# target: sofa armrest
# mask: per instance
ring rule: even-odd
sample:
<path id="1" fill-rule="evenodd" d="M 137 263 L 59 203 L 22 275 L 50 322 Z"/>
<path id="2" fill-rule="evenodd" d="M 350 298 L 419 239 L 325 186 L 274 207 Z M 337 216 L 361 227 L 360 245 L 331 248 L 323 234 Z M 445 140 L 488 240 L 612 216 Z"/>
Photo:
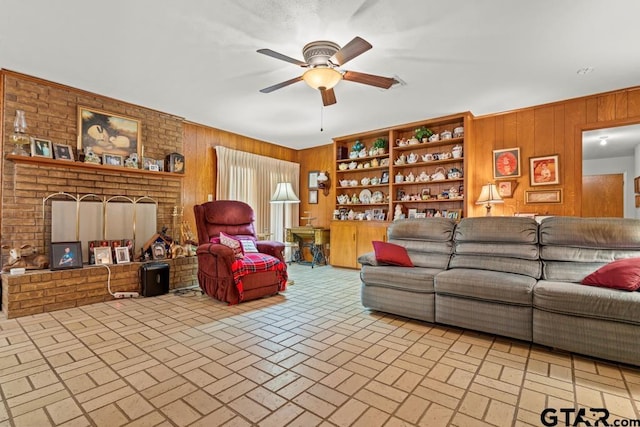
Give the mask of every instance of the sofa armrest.
<path id="1" fill-rule="evenodd" d="M 284 250 L 285 246 L 284 243 L 275 241 L 257 241 L 256 246 L 259 252 L 267 254 L 278 258 L 281 262 L 285 262 L 284 257 Z"/>
<path id="2" fill-rule="evenodd" d="M 204 243 L 206 244 L 199 245 L 196 251 L 198 258 L 199 269 L 201 270 L 211 277 L 232 277 L 232 272 L 231 267 L 235 259 L 235 257 L 232 249 L 222 244 L 210 243 Z"/>
<path id="3" fill-rule="evenodd" d="M 375 252 L 372 251 L 367 253 L 363 254 L 358 257 L 357 262 L 363 265 L 378 266 L 383 264 L 378 263 L 376 258 L 375 256 Z"/>

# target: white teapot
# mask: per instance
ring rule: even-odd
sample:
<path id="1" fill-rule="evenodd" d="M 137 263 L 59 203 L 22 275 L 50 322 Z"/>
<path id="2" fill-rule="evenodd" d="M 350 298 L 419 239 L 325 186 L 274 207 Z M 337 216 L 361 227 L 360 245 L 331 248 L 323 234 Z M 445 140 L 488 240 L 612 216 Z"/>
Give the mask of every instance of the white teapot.
<path id="1" fill-rule="evenodd" d="M 406 163 L 406 157 L 403 153 L 402 155 L 398 157 L 395 161 L 395 164 L 398 165 L 402 165 Z"/>
<path id="2" fill-rule="evenodd" d="M 417 154 L 413 153 L 411 153 L 407 158 L 407 163 L 411 163 L 409 164 L 415 163 L 418 161 L 419 157 Z"/>
<path id="3" fill-rule="evenodd" d="M 370 181 L 371 180 L 367 177 L 365 177 L 361 179 L 360 183 L 364 186 L 369 185 Z"/>
<path id="4" fill-rule="evenodd" d="M 347 203 L 349 199 L 348 195 L 344 194 L 340 194 L 342 195 L 337 196 L 338 204 L 345 204 Z"/>
<path id="5" fill-rule="evenodd" d="M 405 178 L 406 181 L 409 182 L 413 182 L 415 181 L 415 177 L 411 171 Z"/>
<path id="6" fill-rule="evenodd" d="M 423 170 L 417 178 L 418 181 L 421 182 L 428 182 L 430 179 L 429 175 L 424 171 Z"/>

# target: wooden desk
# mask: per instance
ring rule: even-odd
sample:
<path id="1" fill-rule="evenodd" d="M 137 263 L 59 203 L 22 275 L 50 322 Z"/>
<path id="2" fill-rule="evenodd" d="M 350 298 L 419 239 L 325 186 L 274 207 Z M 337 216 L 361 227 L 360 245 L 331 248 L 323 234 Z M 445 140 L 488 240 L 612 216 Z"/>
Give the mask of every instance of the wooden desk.
<path id="1" fill-rule="evenodd" d="M 325 245 L 329 243 L 330 231 L 329 229 L 309 227 L 302 227 L 286 228 L 285 240 L 288 242 L 294 242 L 298 244 L 297 248 L 294 248 L 294 254 L 292 255 L 291 262 L 305 263 L 302 257 L 302 247 L 309 247 L 312 255 L 311 268 L 315 265 L 326 265 L 327 261 L 324 249 Z"/>

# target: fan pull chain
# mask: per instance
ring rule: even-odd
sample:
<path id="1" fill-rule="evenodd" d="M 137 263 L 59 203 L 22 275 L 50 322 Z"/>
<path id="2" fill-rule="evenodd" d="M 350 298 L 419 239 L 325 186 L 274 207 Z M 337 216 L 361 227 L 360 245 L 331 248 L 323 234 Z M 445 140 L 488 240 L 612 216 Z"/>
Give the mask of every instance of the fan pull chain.
<path id="1" fill-rule="evenodd" d="M 320 130 L 322 133 L 323 131 L 323 116 L 324 106 L 321 106 L 320 125 L 321 123 Z"/>

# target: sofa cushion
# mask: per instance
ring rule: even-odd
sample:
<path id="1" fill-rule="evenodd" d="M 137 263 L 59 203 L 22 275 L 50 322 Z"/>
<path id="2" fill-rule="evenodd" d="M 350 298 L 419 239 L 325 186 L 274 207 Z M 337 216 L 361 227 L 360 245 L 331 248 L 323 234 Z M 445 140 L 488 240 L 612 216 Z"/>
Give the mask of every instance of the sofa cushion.
<path id="1" fill-rule="evenodd" d="M 538 224 L 534 219 L 522 217 L 471 217 L 462 219 L 456 228 L 454 238 L 455 242 L 492 242 L 530 244 L 534 244 L 538 243 Z"/>
<path id="2" fill-rule="evenodd" d="M 519 305 L 531 306 L 533 289 L 536 283 L 536 279 L 528 276 L 517 274 L 484 270 L 456 268 L 458 269 L 447 270 L 437 274 L 434 280 L 434 287 L 437 294 L 456 296 L 487 301 L 501 302 Z"/>
<path id="3" fill-rule="evenodd" d="M 539 280 L 534 289 L 533 304 L 535 309 L 556 313 L 589 318 L 617 321 L 640 325 L 640 292 L 628 292 L 620 290 L 591 286 L 585 286 L 579 283 L 572 283 L 543 280 Z"/>
<path id="4" fill-rule="evenodd" d="M 379 241 L 372 241 L 372 246 L 373 244 L 376 259 L 378 263 L 383 263 L 393 265 L 408 267 L 414 267 L 408 255 L 407 251 L 403 246 L 387 242 Z"/>
<path id="5" fill-rule="evenodd" d="M 540 226 L 540 244 L 545 245 L 557 245 L 584 248 L 609 249 L 633 249 L 638 250 L 640 246 L 640 220 L 636 219 L 614 218 L 587 218 L 554 216 L 542 220 Z"/>
<path id="6" fill-rule="evenodd" d="M 640 258 L 629 258 L 612 262 L 600 268 L 583 279 L 581 284 L 619 289 L 630 291 L 637 291 L 640 287 Z"/>
<path id="7" fill-rule="evenodd" d="M 542 266 L 539 260 L 522 259 L 493 255 L 489 253 L 485 255 L 464 255 L 454 254 L 449 265 L 450 269 L 460 268 L 471 269 L 480 271 L 483 270 L 491 270 L 499 273 L 500 272 L 510 273 L 529 276 L 537 279 L 541 277 L 542 273 Z"/>
<path id="8" fill-rule="evenodd" d="M 396 266 L 379 266 L 363 265 L 360 274 L 363 286 L 377 286 L 402 290 L 410 292 L 421 293 L 434 293 L 434 276 L 442 271 L 441 269 L 419 268 L 399 268 Z"/>

